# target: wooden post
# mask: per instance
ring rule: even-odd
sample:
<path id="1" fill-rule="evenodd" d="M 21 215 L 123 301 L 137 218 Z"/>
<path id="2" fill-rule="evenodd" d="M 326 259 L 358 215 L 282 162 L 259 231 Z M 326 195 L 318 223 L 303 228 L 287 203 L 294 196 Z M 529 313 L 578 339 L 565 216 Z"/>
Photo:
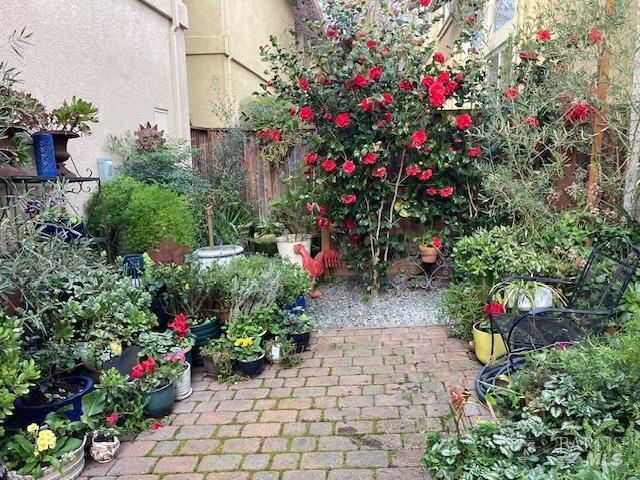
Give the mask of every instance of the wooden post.
<path id="1" fill-rule="evenodd" d="M 603 141 L 603 131 L 605 127 L 607 114 L 607 109 L 606 104 L 608 92 L 611 57 L 611 49 L 606 42 L 599 63 L 597 93 L 597 99 L 601 106 L 595 113 L 593 128 L 594 133 L 592 151 L 589 167 L 587 185 L 587 209 L 590 211 L 596 206 L 598 198 L 599 172 L 599 167 Z M 614 0 L 605 0 L 605 14 L 611 18 L 614 12 L 615 6 Z"/>
<path id="2" fill-rule="evenodd" d="M 206 205 L 205 207 L 207 218 L 208 234 L 209 248 L 214 249 L 215 245 L 213 231 L 213 205 Z"/>

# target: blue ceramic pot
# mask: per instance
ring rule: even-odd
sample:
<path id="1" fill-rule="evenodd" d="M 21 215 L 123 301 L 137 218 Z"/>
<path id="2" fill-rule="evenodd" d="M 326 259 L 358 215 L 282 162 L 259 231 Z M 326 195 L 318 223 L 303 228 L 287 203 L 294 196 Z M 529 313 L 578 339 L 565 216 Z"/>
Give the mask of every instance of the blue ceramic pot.
<path id="1" fill-rule="evenodd" d="M 307 307 L 306 300 L 305 296 L 300 296 L 293 305 L 286 306 L 285 309 L 297 315 L 299 315 L 305 312 Z"/>
<path id="2" fill-rule="evenodd" d="M 145 392 L 141 394 L 142 398 L 145 403 L 145 412 L 148 417 L 155 418 L 160 418 L 170 414 L 172 412 L 174 404 L 174 385 L 172 381 L 168 379 L 168 383 L 164 386 L 152 392 Z"/>
<path id="3" fill-rule="evenodd" d="M 249 376 L 253 376 L 258 374 L 263 370 L 264 364 L 265 355 L 263 354 L 262 356 L 255 360 L 247 362 L 238 360 L 236 363 L 239 371 L 244 375 Z"/>
<path id="4" fill-rule="evenodd" d="M 295 344 L 297 353 L 300 353 L 308 349 L 310 338 L 311 332 L 306 332 L 304 333 L 291 333 L 287 335 L 288 339 L 289 339 Z"/>
<path id="5" fill-rule="evenodd" d="M 50 133 L 41 133 L 32 134 L 34 154 L 37 172 L 39 176 L 57 176 L 57 169 L 54 146 L 53 138 Z"/>
<path id="6" fill-rule="evenodd" d="M 190 332 L 195 338 L 195 343 L 193 348 L 192 361 L 192 366 L 198 367 L 203 365 L 203 361 L 200 354 L 200 348 L 208 344 L 210 340 L 220 338 L 221 333 L 220 323 L 218 317 L 212 317 L 212 320 L 202 325 L 194 326 L 190 327 Z"/>
<path id="7" fill-rule="evenodd" d="M 34 422 L 41 425 L 48 414 L 68 405 L 72 405 L 72 409 L 65 413 L 65 416 L 71 420 L 79 420 L 82 414 L 81 400 L 83 396 L 93 388 L 94 382 L 92 378 L 88 376 L 70 376 L 61 378 L 67 383 L 81 385 L 82 387 L 80 391 L 66 399 L 40 405 L 33 405 L 26 402 L 24 397 L 16 398 L 14 416 L 23 428 Z"/>

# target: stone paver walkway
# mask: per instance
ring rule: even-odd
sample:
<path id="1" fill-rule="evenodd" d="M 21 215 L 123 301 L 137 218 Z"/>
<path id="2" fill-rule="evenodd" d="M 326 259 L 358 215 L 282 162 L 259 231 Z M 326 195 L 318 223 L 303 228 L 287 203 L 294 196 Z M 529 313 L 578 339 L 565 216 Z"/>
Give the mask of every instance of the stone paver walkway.
<path id="1" fill-rule="evenodd" d="M 468 357 L 467 348 L 461 341 L 448 337 L 443 326 L 379 329 L 326 330 L 317 336 L 311 351 L 304 353 L 304 363 L 297 367 L 286 369 L 275 367 L 267 368 L 259 377 L 233 385 L 220 384 L 198 372 L 194 373 L 192 397 L 177 404 L 173 423 L 155 432 L 143 433 L 135 441 L 124 443 L 115 461 L 104 465 L 89 463 L 83 474 L 82 480 L 225 480 L 411 480 L 427 478 L 419 464 L 425 445 L 424 430 L 445 429 L 450 425 L 444 416 L 450 413 L 447 389 L 463 377 L 472 378 L 480 365 Z"/>

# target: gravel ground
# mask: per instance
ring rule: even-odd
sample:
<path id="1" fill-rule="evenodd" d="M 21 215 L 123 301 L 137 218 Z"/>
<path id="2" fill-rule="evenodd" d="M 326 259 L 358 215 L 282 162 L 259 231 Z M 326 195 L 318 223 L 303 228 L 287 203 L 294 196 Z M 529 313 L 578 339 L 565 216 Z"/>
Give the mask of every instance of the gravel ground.
<path id="1" fill-rule="evenodd" d="M 353 279 L 338 279 L 333 282 L 319 285 L 319 290 L 324 294 L 320 298 L 308 300 L 308 311 L 313 317 L 318 329 L 353 327 L 386 327 L 428 325 L 439 324 L 435 314 L 441 299 L 442 290 L 409 289 L 404 287 L 399 290 L 391 289 L 382 293 L 375 299 L 368 297 L 366 290 L 360 281 Z"/>

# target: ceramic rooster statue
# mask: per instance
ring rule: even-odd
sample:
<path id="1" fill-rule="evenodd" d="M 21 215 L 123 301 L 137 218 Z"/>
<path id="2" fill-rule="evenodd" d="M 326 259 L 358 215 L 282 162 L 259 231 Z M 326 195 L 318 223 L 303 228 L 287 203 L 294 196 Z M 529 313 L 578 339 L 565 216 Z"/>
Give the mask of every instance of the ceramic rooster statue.
<path id="1" fill-rule="evenodd" d="M 310 254 L 306 249 L 303 244 L 296 244 L 293 248 L 294 252 L 302 256 L 303 264 L 304 269 L 309 273 L 312 279 L 312 284 L 310 290 L 310 294 L 313 299 L 321 296 L 321 292 L 315 288 L 316 279 L 323 275 L 325 270 L 324 253 L 322 251 L 317 254 L 315 258 L 312 258 Z"/>

